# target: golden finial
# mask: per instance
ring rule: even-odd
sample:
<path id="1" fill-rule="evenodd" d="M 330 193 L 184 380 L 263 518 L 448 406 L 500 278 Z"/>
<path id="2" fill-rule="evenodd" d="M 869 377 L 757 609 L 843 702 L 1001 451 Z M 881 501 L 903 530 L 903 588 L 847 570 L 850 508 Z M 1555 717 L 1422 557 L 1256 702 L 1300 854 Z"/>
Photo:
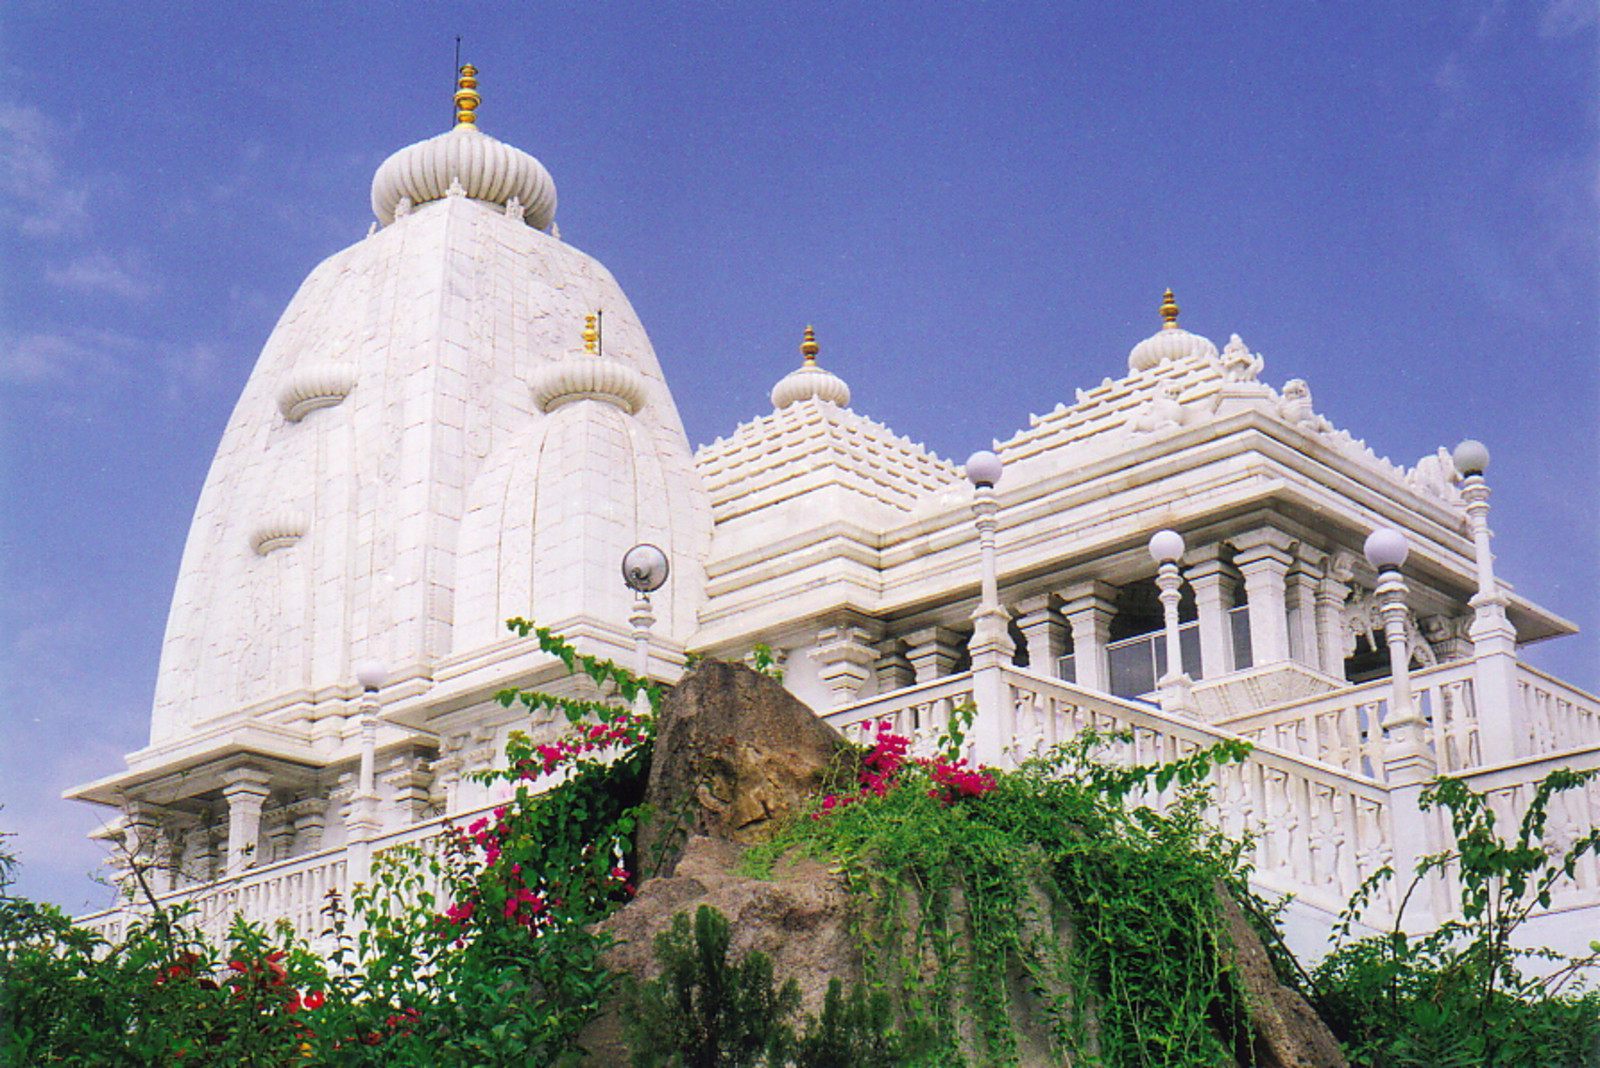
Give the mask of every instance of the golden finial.
<path id="1" fill-rule="evenodd" d="M 482 99 L 477 91 L 477 69 L 471 64 L 461 66 L 457 90 L 454 97 L 457 124 L 475 125 L 476 119 L 475 112 Z"/>
<path id="2" fill-rule="evenodd" d="M 816 341 L 814 328 L 809 324 L 805 329 L 803 340 L 800 346 L 800 350 L 807 364 L 814 364 L 821 347 Z"/>
<path id="3" fill-rule="evenodd" d="M 585 325 L 582 335 L 585 353 L 598 354 L 597 344 L 599 336 L 597 325 L 597 315 L 592 314 L 585 316 Z"/>
<path id="4" fill-rule="evenodd" d="M 1178 329 L 1177 321 L 1180 309 L 1176 302 L 1172 289 L 1166 288 L 1160 310 L 1163 320 L 1163 329 Z"/>

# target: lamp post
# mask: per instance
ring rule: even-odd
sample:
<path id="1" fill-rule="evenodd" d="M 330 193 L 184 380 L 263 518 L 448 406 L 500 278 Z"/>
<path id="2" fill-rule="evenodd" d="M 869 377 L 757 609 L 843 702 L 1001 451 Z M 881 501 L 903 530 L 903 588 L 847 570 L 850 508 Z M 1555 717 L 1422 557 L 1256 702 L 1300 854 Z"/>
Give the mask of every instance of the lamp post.
<path id="1" fill-rule="evenodd" d="M 1410 553 L 1405 533 L 1391 528 L 1381 528 L 1370 533 L 1364 544 L 1365 558 L 1378 572 L 1377 596 L 1390 656 L 1392 683 L 1388 714 L 1380 724 L 1389 737 L 1383 756 L 1384 775 L 1390 790 L 1389 814 L 1393 869 L 1403 878 L 1415 870 L 1423 857 L 1436 850 L 1435 815 L 1420 808 L 1420 795 L 1425 784 L 1437 775 L 1436 758 L 1424 735 L 1425 724 L 1415 705 L 1409 677 L 1409 651 L 1405 629 L 1407 587 L 1399 569 Z M 1441 904 L 1442 887 L 1436 875 L 1426 878 L 1413 896 L 1411 912 L 1421 928 L 1431 926 Z"/>
<path id="2" fill-rule="evenodd" d="M 374 659 L 366 659 L 355 664 L 356 679 L 363 691 L 358 705 L 360 750 L 358 779 L 347 822 L 350 840 L 348 863 L 348 880 L 352 884 L 369 882 L 371 869 L 371 840 L 379 830 L 378 799 L 375 786 L 376 736 L 381 705 L 378 694 L 387 681 L 388 671 L 384 662 Z"/>
<path id="3" fill-rule="evenodd" d="M 1002 475 L 1002 463 L 994 453 L 980 450 L 968 458 L 964 472 L 974 488 L 972 509 L 979 540 L 980 564 L 980 600 L 973 617 L 975 623 L 974 646 L 991 646 L 1008 654 L 1012 651 L 1006 615 L 999 602 L 997 568 L 996 536 L 998 504 L 995 487 Z"/>
<path id="4" fill-rule="evenodd" d="M 998 503 L 995 487 L 1002 474 L 1002 463 L 992 451 L 978 451 L 967 460 L 964 471 L 974 488 L 972 508 L 979 543 L 980 571 L 980 599 L 973 616 L 974 628 L 969 646 L 977 719 L 974 726 L 974 753 L 979 762 L 995 764 L 1003 757 L 1006 740 L 1014 733 L 1010 721 L 1008 685 L 1000 671 L 1011 659 L 1014 649 L 1008 630 L 1008 618 L 999 601 L 996 538 Z"/>
<path id="5" fill-rule="evenodd" d="M 1423 733 L 1426 724 L 1418 712 L 1411 687 L 1409 668 L 1410 653 L 1406 630 L 1407 607 L 1405 601 L 1408 589 L 1399 569 L 1409 555 L 1409 545 L 1404 532 L 1391 528 L 1382 528 L 1372 532 L 1365 541 L 1364 550 L 1367 560 L 1378 572 L 1378 583 L 1375 592 L 1383 621 L 1391 668 L 1391 693 L 1388 712 L 1381 725 L 1390 737 L 1390 757 L 1386 761 L 1402 774 L 1413 773 L 1424 758 L 1431 765 L 1433 758 Z M 1431 768 L 1424 777 L 1431 777 Z"/>
<path id="6" fill-rule="evenodd" d="M 1468 633 L 1473 645 L 1481 759 L 1489 760 L 1526 755 L 1529 746 L 1523 743 L 1518 729 L 1520 698 L 1516 660 L 1516 631 L 1506 612 L 1506 600 L 1495 579 L 1488 521 L 1490 491 L 1484 477 L 1490 459 L 1488 449 L 1480 442 L 1471 439 L 1461 442 L 1453 452 L 1453 462 L 1462 479 L 1461 490 L 1475 551 L 1477 589 L 1469 603 L 1475 613 Z"/>
<path id="7" fill-rule="evenodd" d="M 1475 610 L 1475 626 L 1490 616 L 1503 617 L 1505 600 L 1499 592 L 1493 571 L 1493 556 L 1490 543 L 1491 533 L 1488 522 L 1490 492 L 1484 477 L 1489 461 L 1489 452 L 1483 444 L 1474 440 L 1467 440 L 1460 443 L 1453 452 L 1453 462 L 1462 479 L 1461 492 L 1475 549 L 1475 560 L 1478 590 L 1469 602 Z"/>
<path id="8" fill-rule="evenodd" d="M 1182 577 L 1178 563 L 1186 549 L 1184 540 L 1178 532 L 1168 529 L 1152 535 L 1147 549 L 1158 566 L 1156 581 L 1163 610 L 1165 646 L 1167 669 L 1159 680 L 1161 708 L 1165 711 L 1188 711 L 1190 706 L 1190 688 L 1193 682 L 1183 669 L 1179 623 Z"/>
<path id="9" fill-rule="evenodd" d="M 655 621 L 649 595 L 663 586 L 669 575 L 669 564 L 665 553 L 654 544 L 642 543 L 631 547 L 623 556 L 621 565 L 624 584 L 636 594 L 629 620 L 634 629 L 636 653 L 636 670 L 641 678 L 648 681 L 650 662 L 649 646 L 651 629 Z"/>

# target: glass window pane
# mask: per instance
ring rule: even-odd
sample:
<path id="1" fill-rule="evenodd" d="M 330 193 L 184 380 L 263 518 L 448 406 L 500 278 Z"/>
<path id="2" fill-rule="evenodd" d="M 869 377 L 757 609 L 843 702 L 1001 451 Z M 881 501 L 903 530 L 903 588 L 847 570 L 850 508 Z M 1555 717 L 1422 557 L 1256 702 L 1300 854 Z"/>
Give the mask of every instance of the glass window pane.
<path id="1" fill-rule="evenodd" d="M 1152 639 L 1160 635 L 1148 635 L 1108 647 L 1108 660 L 1111 679 L 1110 691 L 1117 696 L 1136 697 L 1156 690 L 1156 643 Z"/>

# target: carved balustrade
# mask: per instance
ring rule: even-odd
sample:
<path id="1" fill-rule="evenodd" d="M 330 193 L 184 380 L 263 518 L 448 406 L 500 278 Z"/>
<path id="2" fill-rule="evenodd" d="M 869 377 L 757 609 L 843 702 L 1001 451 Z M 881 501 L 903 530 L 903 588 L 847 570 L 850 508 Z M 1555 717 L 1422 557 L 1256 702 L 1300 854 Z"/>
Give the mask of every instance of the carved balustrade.
<path id="1" fill-rule="evenodd" d="M 1388 740 L 1380 726 L 1387 712 L 1390 682 L 1384 679 L 1290 702 L 1259 712 L 1219 721 L 1218 725 L 1251 741 L 1337 767 L 1354 776 L 1381 781 L 1384 775 L 1383 752 Z M 1430 739 L 1441 773 L 1452 773 L 1484 763 L 1479 744 L 1472 661 L 1455 661 L 1412 673 L 1413 696 L 1429 725 Z"/>

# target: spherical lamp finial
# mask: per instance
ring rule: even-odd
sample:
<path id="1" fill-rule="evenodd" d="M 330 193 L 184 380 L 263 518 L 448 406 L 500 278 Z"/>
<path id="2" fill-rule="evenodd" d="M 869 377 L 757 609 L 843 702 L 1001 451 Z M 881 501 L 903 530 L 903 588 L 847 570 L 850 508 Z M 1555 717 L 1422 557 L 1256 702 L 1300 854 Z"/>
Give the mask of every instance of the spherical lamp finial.
<path id="1" fill-rule="evenodd" d="M 1151 537 L 1148 547 L 1151 556 L 1158 564 L 1175 563 L 1181 558 L 1186 549 L 1184 539 L 1178 532 L 1169 529 L 1160 531 Z"/>
<path id="2" fill-rule="evenodd" d="M 637 593 L 646 594 L 659 589 L 667 580 L 669 573 L 668 559 L 663 551 L 653 544 L 641 543 L 629 549 L 622 558 L 622 574 L 626 585 Z"/>
<path id="3" fill-rule="evenodd" d="M 1404 532 L 1393 528 L 1380 528 L 1373 531 L 1365 540 L 1364 553 L 1369 563 L 1379 571 L 1392 570 L 1397 569 L 1404 564 L 1409 552 L 1409 542 Z"/>
<path id="4" fill-rule="evenodd" d="M 356 679 L 366 693 L 377 692 L 386 684 L 388 677 L 388 667 L 383 661 L 373 658 L 369 658 L 357 662 L 354 667 Z"/>
<path id="5" fill-rule="evenodd" d="M 992 452 L 985 449 L 974 453 L 968 458 L 964 467 L 965 475 L 975 487 L 992 487 L 998 483 L 1002 474 L 1002 461 Z"/>
<path id="6" fill-rule="evenodd" d="M 1489 463 L 1489 451 L 1479 440 L 1467 439 L 1457 445 L 1452 454 L 1454 465 L 1459 473 L 1464 477 L 1484 474 Z"/>

